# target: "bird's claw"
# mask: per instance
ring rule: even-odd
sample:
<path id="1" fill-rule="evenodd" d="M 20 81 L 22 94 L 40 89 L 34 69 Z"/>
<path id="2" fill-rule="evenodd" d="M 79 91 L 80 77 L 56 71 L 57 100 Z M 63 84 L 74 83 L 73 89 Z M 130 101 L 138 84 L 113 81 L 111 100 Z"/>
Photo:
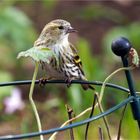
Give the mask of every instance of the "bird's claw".
<path id="1" fill-rule="evenodd" d="M 47 84 L 48 79 L 46 78 L 40 78 L 39 81 L 39 85 L 41 86 L 45 86 L 46 82 Z"/>
<path id="2" fill-rule="evenodd" d="M 71 85 L 71 82 L 72 80 L 68 78 L 64 81 L 66 82 L 68 89 Z"/>

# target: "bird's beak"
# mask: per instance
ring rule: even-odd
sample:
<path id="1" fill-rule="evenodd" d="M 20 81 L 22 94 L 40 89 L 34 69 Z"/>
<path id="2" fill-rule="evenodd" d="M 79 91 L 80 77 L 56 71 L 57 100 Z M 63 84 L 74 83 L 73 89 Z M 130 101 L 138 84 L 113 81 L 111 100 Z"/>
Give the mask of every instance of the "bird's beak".
<path id="1" fill-rule="evenodd" d="M 69 27 L 66 32 L 67 33 L 79 32 L 77 30 L 72 27 Z"/>

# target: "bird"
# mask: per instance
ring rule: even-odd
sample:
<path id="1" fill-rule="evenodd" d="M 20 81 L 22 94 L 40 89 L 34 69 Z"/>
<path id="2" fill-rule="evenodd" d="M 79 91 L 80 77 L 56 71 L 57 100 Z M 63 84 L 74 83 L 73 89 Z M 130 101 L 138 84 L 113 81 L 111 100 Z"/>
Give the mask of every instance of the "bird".
<path id="1" fill-rule="evenodd" d="M 38 38 L 35 42 L 34 45 L 34 47 L 44 48 L 48 48 L 51 50 L 52 50 L 56 57 L 52 57 L 49 64 L 47 63 L 41 62 L 43 68 L 44 66 L 47 73 L 47 80 L 50 79 L 54 79 L 65 80 L 68 86 L 70 86 L 72 80 L 80 80 L 87 81 L 87 79 L 85 76 L 83 69 L 81 60 L 78 54 L 77 50 L 74 45 L 71 44 L 73 43 L 70 43 L 68 38 L 70 33 L 74 33 L 78 31 L 77 30 L 73 28 L 69 22 L 65 20 L 61 19 L 57 19 L 53 20 L 47 24 L 46 24 Z M 89 84 L 81 84 L 82 88 L 85 90 L 89 89 L 93 89 L 94 91 L 94 87 Z M 57 56 L 57 61 L 56 59 Z M 58 61 L 59 63 L 56 62 Z"/>

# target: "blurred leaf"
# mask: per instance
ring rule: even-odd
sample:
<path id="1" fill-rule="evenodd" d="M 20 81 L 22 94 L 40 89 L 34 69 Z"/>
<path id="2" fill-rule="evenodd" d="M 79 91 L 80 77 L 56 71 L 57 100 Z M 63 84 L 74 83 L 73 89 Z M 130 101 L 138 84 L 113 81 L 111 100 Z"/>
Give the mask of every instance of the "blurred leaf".
<path id="1" fill-rule="evenodd" d="M 16 66 L 18 67 L 17 69 L 20 69 L 22 63 L 16 60 L 17 53 L 21 51 L 22 50 L 26 50 L 27 48 L 31 48 L 36 37 L 36 33 L 30 20 L 23 12 L 18 9 L 14 7 L 11 7 L 7 5 L 1 9 L 0 10 L 0 50 L 2 52 L 0 58 L 1 62 L 0 66 L 2 67 L 0 68 L 5 68 L 16 69 Z M 19 75 L 21 75 L 20 73 L 19 71 Z"/>
<path id="2" fill-rule="evenodd" d="M 60 99 L 56 98 L 52 98 L 54 99 L 50 99 L 46 101 L 43 105 L 43 109 L 46 110 L 53 109 L 51 108 L 59 107 L 61 103 Z M 42 104 L 41 105 L 42 107 Z"/>
<path id="3" fill-rule="evenodd" d="M 87 75 L 91 77 L 93 74 L 92 75 L 93 65 L 93 61 L 92 63 L 93 58 L 90 50 L 90 46 L 88 42 L 84 39 L 80 38 L 77 45 L 78 47 L 78 51 L 83 64 L 83 68 L 84 68 L 87 74 Z"/>
<path id="4" fill-rule="evenodd" d="M 12 86 L 8 87 L 0 87 L 0 101 L 4 99 L 3 98 L 10 95 L 13 88 Z M 12 77 L 10 73 L 9 72 L 1 71 L 0 72 L 0 82 L 3 82 L 12 81 Z"/>
<path id="5" fill-rule="evenodd" d="M 81 104 L 83 99 L 82 98 L 81 90 L 80 89 L 81 87 L 77 85 L 72 85 L 69 90 L 68 89 L 70 101 L 76 113 L 77 112 L 78 112 L 82 110 L 82 108 Z"/>
<path id="6" fill-rule="evenodd" d="M 0 3 L 0 9 L 1 11 L 3 7 L 4 8 L 8 6 L 11 6 L 17 2 L 19 0 L 8 0 L 4 1 L 6 0 L 1 0 Z"/>
<path id="7" fill-rule="evenodd" d="M 125 16 L 119 11 L 110 7 L 105 6 L 100 4 L 101 5 L 97 5 L 97 4 L 95 5 L 90 5 L 86 6 L 82 9 L 80 13 L 80 17 L 85 18 L 83 19 L 90 20 L 94 19 L 96 20 L 106 18 L 104 19 L 112 20 L 114 22 L 118 23 L 122 23 L 126 18 L 127 17 L 123 17 Z"/>
<path id="8" fill-rule="evenodd" d="M 28 19 L 24 13 L 17 9 L 12 7 L 7 7 L 0 11 L 0 41 L 5 43 L 8 47 L 13 47 L 14 53 L 16 53 L 23 49 L 32 47 L 33 41 L 34 39 L 35 41 L 35 32 L 32 27 L 31 21 Z"/>
<path id="9" fill-rule="evenodd" d="M 46 5 L 47 9 L 52 10 L 55 6 L 57 4 L 58 0 L 42 0 L 45 7 Z"/>
<path id="10" fill-rule="evenodd" d="M 14 67 L 15 65 L 15 59 L 16 61 L 15 56 L 14 58 L 11 52 L 13 51 L 12 48 L 9 48 L 5 46 L 5 45 L 0 43 L 0 52 L 2 52 L 0 55 L 0 61 L 1 61 L 0 65 L 1 69 L 9 69 Z"/>
<path id="11" fill-rule="evenodd" d="M 92 80 L 96 80 L 94 79 L 98 80 L 97 77 L 100 79 L 100 76 L 101 78 L 104 74 L 104 72 L 102 70 L 102 66 L 100 62 L 99 63 L 100 59 L 96 56 L 93 56 L 91 51 L 90 48 L 91 48 L 90 45 L 86 39 L 82 38 L 80 38 L 77 45 L 78 47 L 78 52 L 80 56 L 81 60 L 83 64 L 83 68 L 85 72 L 85 74 L 87 78 L 87 79 Z"/>
<path id="12" fill-rule="evenodd" d="M 103 40 L 103 48 L 105 56 L 105 58 L 107 62 L 104 62 L 109 65 L 109 64 L 113 66 L 114 62 L 115 61 L 119 61 L 119 57 L 113 54 L 112 50 L 111 49 L 111 45 L 113 41 L 114 40 L 118 38 L 119 37 L 124 37 L 128 38 L 128 33 L 127 33 L 125 28 L 120 27 L 117 27 L 113 28 L 109 31 L 108 32 L 105 36 Z M 111 58 L 113 59 L 110 59 Z"/>
<path id="13" fill-rule="evenodd" d="M 130 40 L 132 43 L 133 47 L 140 50 L 140 38 L 139 40 L 140 34 L 140 22 L 133 22 L 133 23 L 127 26 L 126 27 L 126 31 L 128 32 L 128 36 Z"/>

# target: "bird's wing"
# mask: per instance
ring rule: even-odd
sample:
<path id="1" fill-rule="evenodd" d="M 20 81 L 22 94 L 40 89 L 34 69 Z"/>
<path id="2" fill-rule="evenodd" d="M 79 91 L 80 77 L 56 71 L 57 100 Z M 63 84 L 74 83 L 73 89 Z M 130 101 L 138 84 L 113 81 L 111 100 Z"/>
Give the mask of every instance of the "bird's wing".
<path id="1" fill-rule="evenodd" d="M 71 43 L 70 46 L 70 47 L 73 53 L 73 62 L 76 63 L 74 64 L 78 66 L 84 76 L 84 72 L 82 68 L 82 63 L 76 49 Z"/>

